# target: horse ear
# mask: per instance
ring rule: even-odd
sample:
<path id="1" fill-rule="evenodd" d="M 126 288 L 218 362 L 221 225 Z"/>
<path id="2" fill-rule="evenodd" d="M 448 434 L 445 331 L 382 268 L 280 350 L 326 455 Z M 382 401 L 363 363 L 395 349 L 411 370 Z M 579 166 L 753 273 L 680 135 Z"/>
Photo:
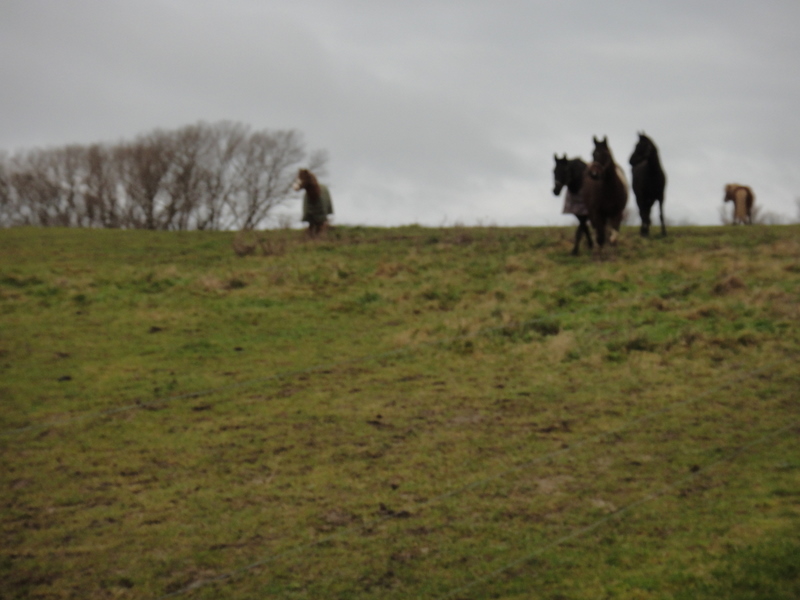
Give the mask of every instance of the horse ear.
<path id="1" fill-rule="evenodd" d="M 603 140 L 603 144 L 606 144 L 606 146 L 608 142 L 607 141 L 607 136 L 604 136 Z"/>
<path id="2" fill-rule="evenodd" d="M 597 144 L 598 146 L 599 142 L 596 137 L 597 136 L 593 136 L 593 141 L 596 146 Z"/>

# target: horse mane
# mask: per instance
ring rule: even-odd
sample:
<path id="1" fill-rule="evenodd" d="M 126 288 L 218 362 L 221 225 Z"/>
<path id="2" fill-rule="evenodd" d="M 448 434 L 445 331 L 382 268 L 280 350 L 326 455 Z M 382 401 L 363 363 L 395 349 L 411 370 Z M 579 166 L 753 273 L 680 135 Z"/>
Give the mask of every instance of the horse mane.
<path id="1" fill-rule="evenodd" d="M 724 201 L 731 201 L 735 203 L 737 194 L 741 191 L 745 193 L 745 200 L 748 208 L 752 206 L 755 200 L 755 196 L 751 188 L 748 186 L 740 184 L 727 184 L 725 187 L 725 194 Z"/>
<path id="2" fill-rule="evenodd" d="M 563 157 L 554 154 L 556 165 L 554 172 L 557 180 L 562 186 L 566 186 L 569 191 L 574 194 L 578 194 L 582 186 L 584 173 L 586 168 L 586 164 L 581 158 L 577 157 L 569 159 L 565 153 Z M 560 175 L 556 174 L 560 172 Z"/>
<path id="3" fill-rule="evenodd" d="M 650 170 L 660 170 L 661 166 L 658 149 L 654 142 L 643 132 L 638 132 L 639 140 L 633 152 L 630 157 L 629 162 L 630 166 L 637 166 L 646 162 Z"/>
<path id="4" fill-rule="evenodd" d="M 616 176 L 615 161 L 611 150 L 608 144 L 607 137 L 604 137 L 603 140 L 599 140 L 595 137 L 593 139 L 595 146 L 593 153 L 593 161 L 589 166 L 591 170 L 590 173 L 594 178 L 597 178 L 598 170 L 607 175 Z"/>
<path id="5" fill-rule="evenodd" d="M 754 195 L 751 188 L 748 186 L 736 183 L 731 184 L 726 184 L 725 189 L 725 201 L 733 200 L 736 192 L 740 190 L 744 190 L 749 195 Z"/>
<path id="6" fill-rule="evenodd" d="M 300 169 L 298 173 L 298 178 L 302 184 L 302 188 L 306 190 L 310 202 L 314 204 L 318 203 L 321 198 L 320 186 L 317 179 L 311 171 L 307 169 Z"/>
<path id="7" fill-rule="evenodd" d="M 581 158 L 573 158 L 567 164 L 567 187 L 570 192 L 574 194 L 578 194 L 582 188 L 584 175 L 587 165 Z"/>

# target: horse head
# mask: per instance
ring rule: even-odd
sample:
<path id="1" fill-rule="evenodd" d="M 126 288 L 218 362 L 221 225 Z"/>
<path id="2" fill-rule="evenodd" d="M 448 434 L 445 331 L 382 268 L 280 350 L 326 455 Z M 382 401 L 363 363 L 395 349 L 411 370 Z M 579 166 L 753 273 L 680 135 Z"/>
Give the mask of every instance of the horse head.
<path id="1" fill-rule="evenodd" d="M 565 153 L 563 158 L 560 158 L 554 153 L 555 164 L 554 171 L 553 169 L 554 183 L 553 194 L 557 196 L 559 195 L 562 189 L 567 182 L 568 172 L 568 161 L 566 153 Z"/>
<path id="2" fill-rule="evenodd" d="M 593 162 L 587 166 L 589 176 L 594 179 L 598 179 L 610 168 L 615 168 L 614 158 L 609 147 L 607 137 L 604 137 L 603 140 L 599 140 L 595 137 L 593 137 L 595 148 L 593 152 Z"/>
<path id="3" fill-rule="evenodd" d="M 604 136 L 603 140 L 599 140 L 595 137 L 592 138 L 595 146 L 593 153 L 593 160 L 602 164 L 603 165 L 614 162 L 608 143 L 607 136 Z"/>
<path id="4" fill-rule="evenodd" d="M 316 198 L 319 194 L 319 185 L 316 178 L 310 170 L 300 168 L 297 177 L 294 182 L 292 188 L 295 192 L 304 189 L 310 193 Z"/>
<path id="5" fill-rule="evenodd" d="M 723 202 L 733 201 L 733 193 L 737 186 L 736 184 L 726 184 L 724 187 L 724 193 Z"/>
<path id="6" fill-rule="evenodd" d="M 629 164 L 633 166 L 649 159 L 655 149 L 654 143 L 642 132 L 638 132 L 639 139 L 635 148 L 629 160 Z"/>
<path id="7" fill-rule="evenodd" d="M 600 180 L 605 170 L 605 166 L 601 163 L 597 161 L 592 161 L 587 165 L 586 172 L 590 178 L 596 180 Z"/>

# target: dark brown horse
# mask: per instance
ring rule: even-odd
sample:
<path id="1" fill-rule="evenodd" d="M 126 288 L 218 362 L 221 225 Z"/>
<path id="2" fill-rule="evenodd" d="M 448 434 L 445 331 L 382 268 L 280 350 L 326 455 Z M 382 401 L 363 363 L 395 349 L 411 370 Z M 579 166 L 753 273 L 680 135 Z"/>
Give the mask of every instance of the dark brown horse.
<path id="1" fill-rule="evenodd" d="M 752 190 L 750 187 L 738 184 L 726 184 L 725 189 L 724 202 L 730 201 L 734 203 L 734 211 L 732 223 L 735 225 L 739 223 L 752 225 L 752 210 L 755 198 Z"/>
<path id="2" fill-rule="evenodd" d="M 589 248 L 593 248 L 592 236 L 588 224 L 588 210 L 581 194 L 586 167 L 586 163 L 580 158 L 567 159 L 566 153 L 562 159 L 554 154 L 555 166 L 553 171 L 554 183 L 553 194 L 558 196 L 563 188 L 567 187 L 562 214 L 575 214 L 579 221 L 575 236 L 575 241 L 572 255 L 578 256 L 581 238 L 585 235 Z"/>
<path id="3" fill-rule="evenodd" d="M 653 204 L 658 200 L 662 234 L 666 236 L 666 230 L 663 212 L 663 206 L 665 194 L 666 177 L 661 165 L 657 147 L 643 132 L 638 134 L 639 140 L 629 160 L 632 170 L 632 185 L 642 222 L 640 232 L 642 236 L 648 236 L 651 223 L 650 215 Z"/>
<path id="4" fill-rule="evenodd" d="M 294 191 L 305 190 L 303 205 L 303 216 L 302 221 L 309 223 L 307 232 L 310 238 L 314 238 L 327 230 L 328 224 L 328 215 L 333 213 L 332 204 L 327 186 L 320 185 L 312 172 L 306 169 L 300 169 L 293 186 Z"/>
<path id="5" fill-rule="evenodd" d="M 593 138 L 595 148 L 593 154 L 593 162 L 588 165 L 584 177 L 583 190 L 582 194 L 587 206 L 589 214 L 589 219 L 595 231 L 598 246 L 602 249 L 606 239 L 606 227 L 612 228 L 609 240 L 612 244 L 616 243 L 628 197 L 628 184 L 624 172 L 615 162 L 606 137 L 601 141 Z"/>

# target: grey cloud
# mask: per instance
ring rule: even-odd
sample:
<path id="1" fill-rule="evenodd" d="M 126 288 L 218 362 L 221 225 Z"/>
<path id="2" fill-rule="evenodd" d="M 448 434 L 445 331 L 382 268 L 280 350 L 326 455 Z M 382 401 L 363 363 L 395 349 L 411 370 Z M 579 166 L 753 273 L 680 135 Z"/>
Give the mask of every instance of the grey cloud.
<path id="1" fill-rule="evenodd" d="M 570 223 L 550 193 L 553 152 L 589 155 L 592 135 L 608 135 L 618 161 L 625 164 L 640 129 L 646 130 L 660 146 L 668 174 L 667 213 L 672 219 L 717 224 L 721 185 L 730 178 L 750 183 L 767 209 L 793 216 L 800 179 L 792 167 L 800 157 L 794 136 L 799 124 L 795 107 L 800 99 L 800 45 L 793 30 L 800 14 L 797 2 L 685 2 L 663 3 L 603 2 L 382 2 L 302 0 L 287 2 L 153 0 L 125 3 L 78 0 L 68 3 L 14 0 L 4 3 L 0 29 L 2 91 L 0 97 L 0 148 L 119 139 L 158 127 L 175 127 L 200 120 L 232 119 L 261 128 L 295 128 L 304 132 L 310 145 L 330 150 L 330 176 L 339 221 L 384 224 L 494 221 L 503 224 Z"/>

